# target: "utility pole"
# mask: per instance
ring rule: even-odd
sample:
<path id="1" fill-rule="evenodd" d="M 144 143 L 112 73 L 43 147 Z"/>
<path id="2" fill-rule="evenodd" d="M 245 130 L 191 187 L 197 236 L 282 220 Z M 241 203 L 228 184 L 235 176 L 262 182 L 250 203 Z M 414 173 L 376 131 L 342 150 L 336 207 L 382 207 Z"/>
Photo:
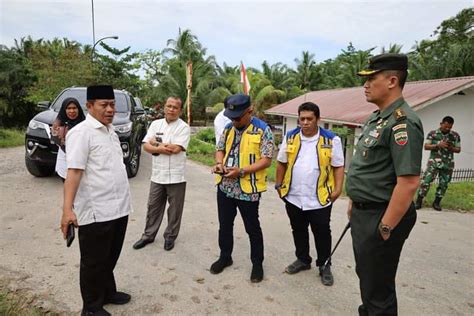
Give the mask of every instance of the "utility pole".
<path id="1" fill-rule="evenodd" d="M 95 38 L 95 26 L 94 9 L 94 0 L 91 0 L 92 6 L 92 24 L 93 38 L 93 42 L 92 40 L 93 45 L 96 43 Z"/>

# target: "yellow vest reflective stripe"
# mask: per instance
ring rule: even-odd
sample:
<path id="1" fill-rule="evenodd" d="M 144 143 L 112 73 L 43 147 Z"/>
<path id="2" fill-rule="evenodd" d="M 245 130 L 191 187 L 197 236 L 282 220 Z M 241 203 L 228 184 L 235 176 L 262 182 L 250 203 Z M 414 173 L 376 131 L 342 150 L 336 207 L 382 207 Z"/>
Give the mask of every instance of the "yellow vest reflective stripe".
<path id="1" fill-rule="evenodd" d="M 316 179 L 317 183 L 316 193 L 319 203 L 323 206 L 327 205 L 330 201 L 329 196 L 334 189 L 334 174 L 332 171 L 331 160 L 333 139 L 335 135 L 331 132 L 322 128 L 319 128 L 319 137 L 317 145 L 318 158 L 318 162 L 320 173 L 318 179 Z M 298 156 L 301 145 L 300 128 L 296 128 L 296 129 L 289 131 L 286 136 L 287 144 L 287 154 L 288 160 L 286 172 L 285 172 L 280 193 L 282 198 L 288 194 L 291 184 L 293 168 Z"/>
<path id="2" fill-rule="evenodd" d="M 239 168 L 243 168 L 252 164 L 261 159 L 260 148 L 263 135 L 267 125 L 266 123 L 254 117 L 252 117 L 250 124 L 242 134 L 239 146 Z M 239 179 L 240 186 L 243 192 L 248 194 L 266 191 L 267 187 L 267 168 L 266 168 L 255 173 L 250 173 Z M 225 135 L 225 154 L 223 163 L 226 165 L 235 137 L 235 130 L 230 123 L 224 130 Z M 222 180 L 222 175 L 216 175 L 216 184 L 220 184 Z"/>

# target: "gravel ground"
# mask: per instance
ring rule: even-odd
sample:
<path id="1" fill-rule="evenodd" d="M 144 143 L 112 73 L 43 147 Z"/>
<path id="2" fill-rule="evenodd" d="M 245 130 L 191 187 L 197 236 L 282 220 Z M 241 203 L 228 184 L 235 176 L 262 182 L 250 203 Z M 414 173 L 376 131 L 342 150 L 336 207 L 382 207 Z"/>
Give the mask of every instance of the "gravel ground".
<path id="1" fill-rule="evenodd" d="M 260 209 L 260 215 L 265 241 L 265 280 L 257 285 L 249 281 L 251 266 L 249 256 L 249 244 L 240 216 L 236 218 L 235 229 L 234 264 L 219 275 L 210 275 L 209 266 L 218 256 L 217 233 L 218 226 L 213 178 L 207 168 L 189 161 L 187 175 L 188 183 L 182 227 L 174 249 L 167 253 L 163 248 L 162 227 L 154 243 L 140 250 L 132 250 L 132 245 L 140 236 L 144 227 L 151 161 L 150 155 L 143 153 L 139 175 L 130 181 L 135 212 L 131 214 L 127 233 L 121 257 L 115 271 L 118 288 L 132 294 L 132 302 L 123 306 L 105 306 L 114 315 L 193 314 L 278 315 L 355 315 L 360 301 L 358 283 L 355 273 L 350 234 L 345 237 L 333 259 L 334 286 L 326 287 L 321 284 L 315 268 L 291 276 L 283 273 L 285 266 L 294 260 L 294 250 L 289 223 L 282 204 L 273 190 L 264 193 Z M 46 311 L 68 315 L 80 313 L 81 305 L 79 286 L 79 252 L 77 240 L 67 249 L 58 229 L 62 202 L 62 183 L 58 177 L 35 178 L 25 170 L 23 147 L 7 149 L 0 149 L 0 193 L 1 197 L 0 228 L 0 285 L 16 292 L 30 302 Z M 401 315 L 472 315 L 474 311 L 474 214 L 450 211 L 438 212 L 428 209 L 419 211 L 417 223 L 404 248 L 397 276 L 399 311 Z M 345 214 L 347 199 L 339 199 L 333 208 L 332 221 L 333 241 L 337 240 L 347 221 Z"/>

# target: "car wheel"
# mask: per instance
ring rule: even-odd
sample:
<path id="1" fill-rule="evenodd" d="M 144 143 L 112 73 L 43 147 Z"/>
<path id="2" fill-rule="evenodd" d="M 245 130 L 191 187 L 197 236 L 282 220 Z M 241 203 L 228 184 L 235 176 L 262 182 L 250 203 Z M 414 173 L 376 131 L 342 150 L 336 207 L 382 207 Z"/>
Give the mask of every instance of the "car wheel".
<path id="1" fill-rule="evenodd" d="M 126 165 L 126 169 L 128 177 L 128 178 L 132 178 L 136 176 L 138 172 L 139 168 L 141 151 L 141 148 L 140 144 L 138 144 L 132 154 L 127 164 Z"/>
<path id="2" fill-rule="evenodd" d="M 54 173 L 55 169 L 54 166 L 42 165 L 37 164 L 34 160 L 31 160 L 26 154 L 25 157 L 25 164 L 27 169 L 30 174 L 36 177 L 45 177 L 50 176 Z"/>

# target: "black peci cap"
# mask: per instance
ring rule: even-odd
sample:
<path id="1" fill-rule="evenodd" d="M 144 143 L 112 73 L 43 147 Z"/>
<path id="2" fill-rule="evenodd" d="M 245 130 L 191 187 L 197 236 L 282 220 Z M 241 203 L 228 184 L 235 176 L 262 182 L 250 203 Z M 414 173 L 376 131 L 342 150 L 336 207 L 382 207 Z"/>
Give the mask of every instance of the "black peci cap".
<path id="1" fill-rule="evenodd" d="M 91 86 L 87 87 L 87 100 L 105 99 L 108 100 L 115 99 L 114 90 L 113 92 L 113 87 L 109 85 L 94 85 L 96 86 Z"/>
<path id="2" fill-rule="evenodd" d="M 388 53 L 386 54 L 381 54 L 373 57 L 369 59 L 369 64 L 362 70 L 357 73 L 360 76 L 369 76 L 384 70 L 395 70 L 406 71 L 408 68 L 408 59 L 406 55 L 402 54 L 396 54 Z"/>

